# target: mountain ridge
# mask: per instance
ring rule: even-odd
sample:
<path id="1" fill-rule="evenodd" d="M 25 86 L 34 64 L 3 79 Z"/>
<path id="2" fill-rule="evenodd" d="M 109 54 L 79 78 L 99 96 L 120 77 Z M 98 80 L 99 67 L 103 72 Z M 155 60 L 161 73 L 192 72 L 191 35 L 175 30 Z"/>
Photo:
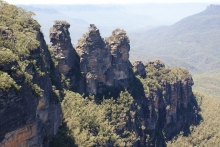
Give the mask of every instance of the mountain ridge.
<path id="1" fill-rule="evenodd" d="M 194 66 L 199 66 L 200 63 L 204 67 L 203 69 L 198 67 L 200 73 L 205 72 L 204 68 L 205 69 L 210 70 L 214 70 L 215 68 L 219 68 L 217 63 L 216 67 L 210 66 L 212 64 L 205 62 L 208 60 L 204 60 L 202 53 L 212 60 L 213 65 L 214 64 L 219 62 L 218 58 L 220 55 L 217 47 L 220 45 L 217 40 L 219 41 L 220 37 L 218 34 L 220 25 L 218 22 L 220 19 L 219 13 L 206 13 L 211 11 L 209 7 L 207 9 L 200 13 L 187 17 L 183 19 L 171 26 L 146 31 L 145 33 L 139 33 L 139 37 L 136 37 L 131 34 L 130 35 L 134 42 L 131 46 L 136 51 L 141 50 L 143 53 L 146 52 L 145 54 L 150 53 L 154 53 L 158 55 L 164 55 L 169 56 L 173 55 L 177 57 L 186 62 L 191 63 L 195 58 L 193 57 L 198 56 L 196 59 L 198 63 L 194 62 L 193 63 Z M 137 41 L 136 42 L 137 38 L 139 41 L 145 39 L 143 40 L 147 40 L 141 44 Z M 192 68 L 191 71 L 197 73 Z M 177 62 L 177 65 L 182 65 Z M 198 53 L 202 55 L 200 57 Z M 169 62 L 166 63 L 169 65 Z"/>
<path id="2" fill-rule="evenodd" d="M 46 23 L 44 21 L 44 16 L 48 16 L 48 18 L 51 23 L 46 26 L 52 26 L 54 20 L 65 20 L 72 24 L 72 26 L 76 25 L 75 22 L 70 19 L 64 18 L 64 16 L 81 19 L 83 18 L 86 22 L 90 22 L 92 24 L 96 24 L 101 31 L 103 36 L 107 36 L 111 35 L 111 31 L 118 27 L 123 28 L 129 33 L 133 30 L 137 30 L 145 28 L 151 28 L 157 26 L 166 25 L 170 25 L 174 23 L 180 19 L 185 17 L 191 14 L 197 13 L 205 8 L 207 4 L 197 4 L 193 3 L 179 4 L 155 4 L 151 3 L 149 4 L 129 4 L 125 5 L 117 4 L 105 5 L 107 4 L 101 5 L 18 5 L 18 6 L 26 9 L 30 6 L 35 7 L 38 9 L 46 9 L 58 11 L 59 13 L 63 14 L 63 17 L 53 14 L 54 15 L 44 13 L 39 11 L 35 11 L 35 9 L 27 9 L 29 10 L 34 12 L 38 15 L 35 19 L 42 25 L 42 30 L 44 34 L 48 34 L 48 28 L 45 27 Z M 84 25 L 83 27 L 77 26 L 76 27 L 80 30 L 74 29 L 73 26 L 69 29 L 76 33 L 71 36 L 73 44 L 77 44 L 77 39 L 80 38 L 89 24 Z M 173 11 L 179 12 L 174 16 L 170 17 L 168 16 L 173 15 Z M 49 43 L 49 39 L 47 37 L 45 42 Z M 95 11 L 86 11 L 87 9 L 91 9 Z"/>

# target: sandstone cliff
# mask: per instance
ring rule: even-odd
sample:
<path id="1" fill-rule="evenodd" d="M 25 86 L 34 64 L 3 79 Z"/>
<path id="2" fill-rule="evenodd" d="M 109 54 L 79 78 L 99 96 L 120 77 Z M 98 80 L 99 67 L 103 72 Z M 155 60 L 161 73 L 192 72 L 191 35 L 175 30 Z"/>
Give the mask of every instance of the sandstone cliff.
<path id="1" fill-rule="evenodd" d="M 52 91 L 52 86 L 49 77 L 46 73 L 47 72 L 46 65 L 50 65 L 50 63 L 45 63 L 51 59 L 41 32 L 37 30 L 37 40 L 40 42 L 40 46 L 31 53 L 29 59 L 24 58 L 20 61 L 26 63 L 24 71 L 18 70 L 21 68 L 16 61 L 13 63 L 8 65 L 6 64 L 1 65 L 1 71 L 8 73 L 13 80 L 19 85 L 19 90 L 12 87 L 7 90 L 0 90 L 1 101 L 0 122 L 1 131 L 0 133 L 1 147 L 32 146 L 42 146 L 48 142 L 47 138 L 56 134 L 62 118 L 60 105 L 51 103 Z M 17 71 L 12 71 L 12 67 L 17 67 Z M 29 62 L 30 59 L 36 63 Z M 41 70 L 40 72 L 36 71 L 40 68 Z M 42 58 L 39 56 L 43 54 Z"/>
<path id="2" fill-rule="evenodd" d="M 95 25 L 91 24 L 89 28 L 89 33 L 84 34 L 83 38 L 79 39 L 76 49 L 77 52 L 80 57 L 80 70 L 85 78 L 86 92 L 84 93 L 91 94 L 103 93 L 107 89 L 104 87 L 127 87 L 129 78 L 131 78 L 131 74 L 130 71 L 132 66 L 129 60 L 129 55 L 130 47 L 129 40 L 124 30 L 117 29 L 112 32 L 112 35 L 104 40 L 100 35 L 99 31 Z"/>
<path id="3" fill-rule="evenodd" d="M 50 30 L 50 36 L 51 48 L 58 63 L 57 67 L 58 65 L 59 72 L 65 75 L 71 70 L 73 70 L 77 68 L 78 57 L 77 56 L 75 50 L 72 45 L 69 31 L 68 29 L 70 28 L 70 24 L 69 24 L 65 21 L 55 21 L 55 23 L 51 29 Z"/>
<path id="4" fill-rule="evenodd" d="M 198 124 L 199 121 L 197 113 L 199 109 L 194 96 L 192 90 L 193 81 L 191 76 L 186 69 L 176 68 L 166 68 L 164 64 L 161 61 L 157 60 L 155 61 L 150 61 L 145 65 L 146 67 L 143 72 L 143 69 L 137 67 L 139 66 L 143 67 L 143 63 L 140 61 L 135 61 L 133 64 L 135 73 L 143 73 L 147 75 L 144 77 L 134 78 L 131 84 L 128 89 L 133 97 L 135 98 L 134 102 L 138 106 L 133 110 L 135 113 L 134 122 L 130 121 L 127 122 L 127 125 L 135 131 L 140 140 L 135 143 L 134 146 L 151 146 L 152 144 L 158 146 L 166 146 L 165 141 L 171 139 L 181 131 L 184 131 L 185 134 L 190 133 L 186 130 L 188 130 L 191 124 Z M 136 127 L 137 125 L 142 127 L 138 128 Z"/>
<path id="5" fill-rule="evenodd" d="M 106 75 L 108 70 L 111 66 L 111 56 L 109 51 L 105 44 L 103 39 L 100 35 L 99 30 L 97 29 L 95 25 L 90 25 L 89 30 L 89 32 L 84 35 L 78 42 L 76 49 L 77 52 L 80 57 L 80 70 L 85 80 L 86 93 L 91 94 L 96 94 L 102 92 L 100 88 L 98 87 L 102 87 L 106 85 L 110 85 L 107 83 L 107 79 Z"/>
<path id="6" fill-rule="evenodd" d="M 49 48 L 52 57 L 53 63 L 52 62 L 53 69 L 51 69 L 52 74 L 52 78 L 53 86 L 54 84 L 56 90 L 60 90 L 61 94 L 64 89 L 70 89 L 75 91 L 79 91 L 84 88 L 78 87 L 81 80 L 82 81 L 80 77 L 79 64 L 79 57 L 76 52 L 75 48 L 72 45 L 69 31 L 70 25 L 68 22 L 64 21 L 60 21 L 56 20 L 52 28 L 51 26 L 50 32 L 50 36 L 49 36 L 51 44 Z M 83 86 L 85 85 L 81 84 L 82 87 L 85 87 Z"/>
<path id="7" fill-rule="evenodd" d="M 53 93 L 51 81 L 49 75 L 51 68 L 51 58 L 42 33 L 41 33 L 39 24 L 31 18 L 32 14 L 25 11 L 7 3 L 0 1 L 0 9 L 2 16 L 0 22 L 0 63 L 0 147 L 12 147 L 47 146 L 49 139 L 57 133 L 59 125 L 60 125 L 62 116 L 60 104 L 56 104 L 52 102 Z M 9 14 L 13 12 L 13 17 Z"/>
<path id="8" fill-rule="evenodd" d="M 112 58 L 111 63 L 112 67 L 111 65 L 112 74 L 114 75 L 110 81 L 112 81 L 114 86 L 118 87 L 122 86 L 123 87 L 127 87 L 128 85 L 128 80 L 132 77 L 131 72 L 132 65 L 131 64 L 129 60 L 130 42 L 130 41 L 125 31 L 124 30 L 116 29 L 115 29 L 110 37 L 106 38 L 106 43 L 111 53 Z"/>

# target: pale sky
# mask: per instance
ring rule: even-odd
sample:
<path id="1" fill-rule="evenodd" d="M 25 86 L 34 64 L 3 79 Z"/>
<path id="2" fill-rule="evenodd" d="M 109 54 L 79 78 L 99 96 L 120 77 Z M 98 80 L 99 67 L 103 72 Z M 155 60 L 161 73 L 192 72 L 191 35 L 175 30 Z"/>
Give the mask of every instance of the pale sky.
<path id="1" fill-rule="evenodd" d="M 3 0 L 11 4 L 108 4 L 113 3 L 117 4 L 124 3 L 189 3 L 187 2 L 196 3 L 203 3 L 216 4 L 220 3 L 220 0 Z"/>

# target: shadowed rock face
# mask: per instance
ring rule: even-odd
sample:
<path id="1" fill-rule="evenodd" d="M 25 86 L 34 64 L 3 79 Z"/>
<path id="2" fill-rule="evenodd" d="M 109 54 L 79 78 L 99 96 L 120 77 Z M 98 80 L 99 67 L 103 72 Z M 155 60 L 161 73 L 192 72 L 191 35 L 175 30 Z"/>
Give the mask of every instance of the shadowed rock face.
<path id="1" fill-rule="evenodd" d="M 142 77 L 143 78 L 147 77 L 146 76 L 145 66 L 144 65 L 142 61 L 138 60 L 137 60 L 133 63 L 134 71 L 135 69 L 134 74 L 137 75 L 138 75 Z"/>
<path id="2" fill-rule="evenodd" d="M 136 86 L 130 85 L 129 90 L 134 93 L 135 98 L 138 90 L 139 94 L 135 99 L 135 103 L 142 107 L 140 109 L 136 109 L 137 113 L 136 117 L 141 119 L 139 120 L 137 119 L 135 123 L 127 122 L 127 125 L 132 127 L 140 123 L 141 125 L 146 127 L 145 131 L 133 128 L 136 133 L 140 138 L 139 145 L 133 145 L 136 146 L 142 146 L 144 147 L 151 146 L 150 143 L 155 144 L 154 139 L 158 138 L 158 135 L 163 132 L 166 136 L 159 139 L 156 146 L 166 146 L 165 141 L 171 139 L 181 131 L 187 134 L 187 129 L 193 124 L 198 124 L 199 120 L 199 116 L 197 112 L 199 109 L 192 91 L 193 80 L 189 73 L 183 73 L 186 71 L 179 71 L 178 74 L 184 74 L 184 77 L 178 78 L 175 75 L 176 79 L 174 80 L 169 80 L 164 75 L 156 76 L 153 78 L 147 75 L 144 78 L 140 77 L 141 81 L 145 83 L 142 88 L 139 85 L 137 91 L 134 90 Z M 157 61 L 150 61 L 148 65 L 145 70 L 158 72 L 167 70 L 167 76 L 174 73 L 166 69 L 163 63 L 156 60 Z M 163 78 L 159 80 L 159 87 L 154 87 L 155 85 L 149 87 L 149 93 L 144 91 L 146 90 L 145 86 L 156 80 L 156 77 L 159 77 L 162 76 Z M 136 61 L 133 65 L 134 70 L 137 69 L 136 67 L 141 64 L 141 61 Z M 137 84 L 138 80 L 134 80 L 131 84 Z M 150 134 L 149 138 L 147 139 L 146 134 Z M 153 75 L 150 72 L 149 75 Z M 146 139 L 149 140 L 146 143 Z"/>
<path id="3" fill-rule="evenodd" d="M 73 66 L 75 66 L 77 61 L 77 56 L 75 50 L 72 45 L 69 31 L 68 29 L 70 28 L 70 24 L 64 21 L 55 21 L 55 23 L 51 29 L 50 30 L 50 42 L 52 43 L 51 47 L 58 62 L 58 68 L 61 74 L 66 74 L 72 69 L 77 68 Z"/>
<path id="4" fill-rule="evenodd" d="M 34 51 L 30 52 L 30 56 L 27 58 L 22 58 L 23 62 L 31 60 L 35 60 L 36 62 L 35 66 L 41 69 L 46 74 L 41 75 L 37 72 L 33 64 L 30 61 L 25 68 L 25 72 L 32 76 L 30 83 L 37 85 L 42 93 L 42 96 L 36 96 L 33 91 L 29 83 L 25 80 L 25 76 L 23 72 L 14 73 L 9 67 L 14 67 L 18 66 L 18 62 L 12 62 L 9 64 L 3 64 L 1 70 L 8 73 L 15 82 L 20 86 L 20 90 L 16 90 L 13 86 L 7 91 L 0 89 L 0 95 L 1 99 L 0 106 L 0 144 L 1 147 L 12 147 L 41 146 L 47 146 L 48 143 L 46 139 L 49 136 L 54 136 L 57 132 L 62 119 L 61 108 L 59 104 L 51 103 L 52 92 L 52 88 L 51 82 L 47 73 L 45 72 L 50 70 L 51 58 L 42 34 L 39 30 L 36 37 L 40 44 L 38 48 Z"/>

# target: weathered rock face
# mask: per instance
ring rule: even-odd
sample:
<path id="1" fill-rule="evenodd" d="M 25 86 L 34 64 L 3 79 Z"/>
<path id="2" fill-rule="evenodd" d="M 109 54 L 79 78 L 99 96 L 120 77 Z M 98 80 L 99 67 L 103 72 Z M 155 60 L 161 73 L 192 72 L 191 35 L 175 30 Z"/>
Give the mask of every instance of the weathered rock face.
<path id="1" fill-rule="evenodd" d="M 10 147 L 47 146 L 49 137 L 53 136 L 57 133 L 59 125 L 60 125 L 62 116 L 61 109 L 60 105 L 51 102 L 52 94 L 52 87 L 51 82 L 47 73 L 50 70 L 51 58 L 42 34 L 39 30 L 36 37 L 40 44 L 36 50 L 30 52 L 30 56 L 26 58 L 22 58 L 22 62 L 25 63 L 23 67 L 24 67 L 27 74 L 24 75 L 24 73 L 19 71 L 18 63 L 16 61 L 9 64 L 3 64 L 0 71 L 8 73 L 13 80 L 18 84 L 20 88 L 18 90 L 14 87 L 12 87 L 8 90 L 0 89 L 1 104 L 0 111 L 0 147 Z M 17 72 L 14 72 L 14 69 L 8 67 L 17 67 Z M 40 68 L 40 72 L 36 70 Z M 35 90 L 39 89 L 39 91 Z"/>
<path id="2" fill-rule="evenodd" d="M 197 104 L 193 104 L 193 99 L 194 99 L 193 95 L 192 90 L 193 81 L 191 77 L 186 77 L 186 78 L 182 80 L 178 80 L 175 82 L 166 82 L 164 81 L 162 85 L 162 98 L 164 99 L 161 99 L 161 92 L 157 91 L 155 94 L 155 98 L 154 105 L 157 110 L 160 111 L 160 115 L 164 117 L 165 115 L 164 123 L 163 121 L 163 126 L 165 130 L 167 139 L 171 139 L 173 136 L 173 134 L 178 134 L 179 132 L 184 130 L 192 124 L 196 124 L 195 118 L 196 118 L 195 110 L 198 109 L 196 105 Z M 189 112 L 183 112 L 187 110 Z"/>
<path id="3" fill-rule="evenodd" d="M 139 94 L 135 100 L 135 103 L 140 106 L 140 109 L 137 109 L 136 116 L 134 117 L 139 118 L 134 123 L 128 122 L 129 126 L 134 126 L 138 124 L 144 126 L 142 130 L 140 129 L 134 128 L 135 132 L 140 136 L 140 140 L 136 146 L 144 146 L 142 147 L 152 146 L 149 144 L 154 144 L 157 146 L 166 146 L 165 141 L 171 139 L 181 131 L 185 131 L 193 124 L 199 124 L 198 115 L 197 113 L 199 109 L 194 96 L 192 92 L 192 88 L 193 82 L 192 77 L 185 71 L 180 69 L 179 68 L 177 72 L 175 69 L 166 69 L 162 62 L 154 61 L 150 61 L 147 65 L 146 70 L 150 69 L 151 73 L 147 74 L 145 78 L 141 78 L 144 85 L 143 89 L 139 86 L 137 91 L 134 90 L 136 86 L 131 85 L 129 90 L 135 94 L 139 91 Z M 171 80 L 165 76 L 171 74 L 173 78 L 174 76 L 175 78 Z M 136 85 L 139 82 L 134 80 L 132 83 Z M 148 93 L 147 91 L 146 85 L 150 85 L 148 88 L 150 88 Z M 176 76 L 181 74 L 185 75 L 180 78 Z M 162 79 L 156 79 L 161 75 Z M 162 137 L 163 132 L 165 137 Z M 163 73 L 166 73 L 164 77 Z M 159 80 L 158 83 L 155 81 Z M 173 70 L 175 70 L 175 74 Z M 152 82 L 153 86 L 151 86 Z"/>
<path id="4" fill-rule="evenodd" d="M 106 74 L 107 76 L 107 71 L 111 66 L 111 56 L 109 51 L 105 44 L 104 40 L 103 39 L 100 35 L 99 31 L 96 27 L 95 25 L 90 25 L 89 30 L 89 32 L 84 35 L 78 42 L 76 49 L 77 52 L 80 57 L 80 70 L 82 73 L 85 79 L 86 91 L 87 94 L 96 94 L 102 91 L 98 88 L 99 86 L 108 85 Z"/>
<path id="5" fill-rule="evenodd" d="M 130 47 L 129 40 L 124 30 L 117 29 L 113 31 L 112 35 L 104 41 L 95 25 L 91 24 L 89 28 L 89 32 L 84 35 L 83 38 L 79 39 L 76 49 L 77 52 L 80 57 L 80 70 L 85 78 L 86 92 L 84 93 L 91 94 L 103 93 L 103 87 L 107 86 L 122 87 L 128 87 L 128 81 L 131 76 L 130 70 L 132 66 L 129 60 L 129 55 Z"/>
<path id="6" fill-rule="evenodd" d="M 73 69 L 72 70 L 76 68 L 76 63 L 77 65 L 78 59 L 75 50 L 72 45 L 69 31 L 67 30 L 70 28 L 70 24 L 64 21 L 55 21 L 55 23 L 51 29 L 50 32 L 50 42 L 52 43 L 51 47 L 54 53 L 54 55 L 56 59 L 58 62 L 58 68 L 60 72 L 61 73 L 66 75 L 71 69 Z"/>
<path id="7" fill-rule="evenodd" d="M 142 77 L 143 78 L 147 77 L 146 76 L 145 66 L 144 65 L 142 61 L 138 60 L 137 60 L 133 63 L 134 73 L 136 75 L 138 75 Z"/>
<path id="8" fill-rule="evenodd" d="M 127 87 L 128 85 L 128 79 L 131 78 L 131 74 L 130 70 L 132 67 L 132 66 L 129 60 L 130 42 L 128 37 L 127 36 L 125 31 L 123 30 L 117 29 L 113 31 L 111 36 L 107 38 L 106 39 L 106 43 L 107 45 L 110 50 L 112 57 L 111 65 L 113 76 L 110 77 L 111 80 L 109 81 L 114 82 L 113 85 L 117 87 L 120 86 Z"/>

